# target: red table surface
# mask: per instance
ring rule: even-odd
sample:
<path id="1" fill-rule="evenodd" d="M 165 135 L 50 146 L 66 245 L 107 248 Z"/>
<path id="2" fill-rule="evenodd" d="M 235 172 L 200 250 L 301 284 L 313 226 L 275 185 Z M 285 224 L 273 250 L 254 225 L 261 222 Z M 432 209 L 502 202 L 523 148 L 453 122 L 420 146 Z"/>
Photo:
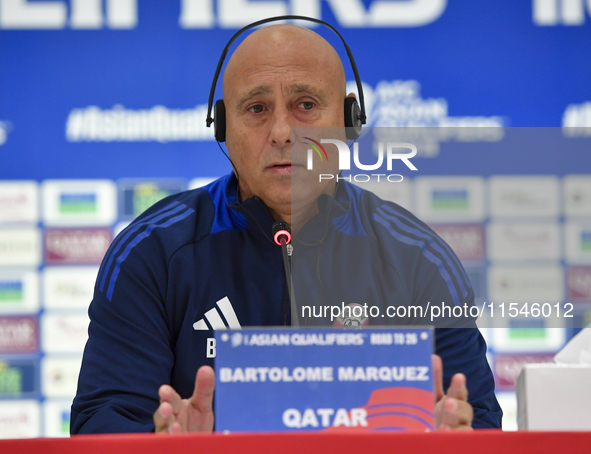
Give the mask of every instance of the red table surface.
<path id="1" fill-rule="evenodd" d="M 472 432 L 454 433 L 402 434 L 390 433 L 368 434 L 279 433 L 235 434 L 186 434 L 173 436 L 148 434 L 104 435 L 84 435 L 66 439 L 49 439 L 7 440 L 0 441 L 0 454 L 54 453 L 112 454 L 123 453 L 161 454 L 171 452 L 244 453 L 292 453 L 297 454 L 332 453 L 379 454 L 391 452 L 402 453 L 469 453 L 474 454 L 539 453 L 591 453 L 591 432 L 503 432 L 495 430 L 483 430 Z"/>

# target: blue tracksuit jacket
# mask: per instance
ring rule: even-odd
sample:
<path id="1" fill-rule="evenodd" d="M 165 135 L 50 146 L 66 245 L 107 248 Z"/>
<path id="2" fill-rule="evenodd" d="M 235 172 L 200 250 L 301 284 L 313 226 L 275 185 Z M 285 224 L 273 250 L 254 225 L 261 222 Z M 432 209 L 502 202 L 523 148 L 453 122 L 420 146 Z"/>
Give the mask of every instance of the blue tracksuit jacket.
<path id="1" fill-rule="evenodd" d="M 237 196 L 237 180 L 230 174 L 202 188 L 168 197 L 144 212 L 114 240 L 100 268 L 89 313 L 91 322 L 71 418 L 71 433 L 145 432 L 154 430 L 152 417 L 159 404 L 158 387 L 168 382 L 184 399 L 192 394 L 196 370 L 203 364 L 213 365 L 209 340 L 217 327 L 289 325 L 290 313 L 281 249 L 271 241 L 273 218 L 261 200 L 255 197 L 239 203 Z M 432 230 L 404 209 L 346 182 L 340 182 L 335 197 L 323 196 L 319 199 L 319 213 L 303 227 L 294 241 L 292 264 L 296 302 L 317 307 L 355 303 L 378 307 L 384 315 L 388 306 L 425 306 L 429 304 L 473 305 L 474 296 L 469 280 L 454 253 Z M 436 352 L 443 358 L 445 390 L 455 372 L 466 374 L 470 402 L 474 409 L 473 427 L 501 427 L 501 411 L 495 397 L 493 377 L 485 357 L 487 346 L 471 318 L 454 320 L 454 328 L 436 328 Z M 370 324 L 425 324 L 425 320 L 409 317 L 369 319 Z M 300 321 L 304 325 L 333 325 L 328 318 L 308 317 Z"/>

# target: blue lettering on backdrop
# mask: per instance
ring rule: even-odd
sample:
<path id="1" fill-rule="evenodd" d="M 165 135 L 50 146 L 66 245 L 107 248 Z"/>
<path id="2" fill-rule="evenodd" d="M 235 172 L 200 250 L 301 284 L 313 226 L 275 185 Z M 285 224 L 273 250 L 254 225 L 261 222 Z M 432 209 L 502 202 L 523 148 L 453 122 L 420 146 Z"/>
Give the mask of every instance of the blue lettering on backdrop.
<path id="1" fill-rule="evenodd" d="M 0 179 L 160 177 L 210 177 L 226 173 L 231 169 L 205 126 L 205 109 L 213 72 L 222 47 L 238 26 L 270 14 L 306 14 L 326 20 L 341 28 L 354 53 L 366 90 L 370 126 L 387 126 L 419 123 L 426 126 L 591 126 L 591 62 L 581 56 L 591 54 L 591 19 L 588 2 L 563 0 L 499 1 L 489 5 L 431 0 L 264 1 L 230 0 L 180 0 L 176 2 L 139 2 L 135 0 L 104 0 L 36 2 L 21 0 L 0 0 L 0 52 L 4 68 L 0 75 Z M 418 169 L 429 174 L 432 163 L 436 173 L 475 174 L 466 161 L 461 166 L 440 164 L 448 158 L 444 144 L 438 157 L 419 155 L 417 162 L 431 161 Z M 553 158 L 537 159 L 528 161 L 527 172 L 554 173 Z M 514 155 L 499 150 L 496 173 L 517 173 L 525 171 L 508 164 Z M 314 28 L 332 41 L 331 31 Z"/>

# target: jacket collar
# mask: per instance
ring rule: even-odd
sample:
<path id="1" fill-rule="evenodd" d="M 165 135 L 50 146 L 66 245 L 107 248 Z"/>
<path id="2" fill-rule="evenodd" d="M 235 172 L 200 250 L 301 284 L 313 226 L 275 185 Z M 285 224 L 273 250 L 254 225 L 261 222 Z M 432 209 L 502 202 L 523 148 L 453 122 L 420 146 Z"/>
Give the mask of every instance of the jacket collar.
<path id="1" fill-rule="evenodd" d="M 351 205 L 350 185 L 344 181 L 339 181 L 334 197 L 326 194 L 321 195 L 318 199 L 318 213 L 308 221 L 298 234 L 305 242 L 314 241 L 322 237 L 327 233 L 327 229 L 334 229 L 332 225 L 338 222 L 346 222 Z M 227 176 L 227 182 L 225 192 L 225 200 L 230 208 L 243 216 L 249 228 L 254 227 L 268 233 L 270 238 L 274 220 L 268 208 L 262 200 L 257 196 L 241 201 L 238 189 L 238 180 L 233 173 Z"/>

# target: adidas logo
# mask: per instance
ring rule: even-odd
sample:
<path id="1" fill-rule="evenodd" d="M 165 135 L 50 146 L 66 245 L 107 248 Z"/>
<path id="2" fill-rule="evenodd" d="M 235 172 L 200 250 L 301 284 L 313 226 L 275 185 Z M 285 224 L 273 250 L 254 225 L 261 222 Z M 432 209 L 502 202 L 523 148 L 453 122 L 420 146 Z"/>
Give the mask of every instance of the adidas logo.
<path id="1" fill-rule="evenodd" d="M 227 296 L 216 302 L 216 306 L 206 312 L 204 318 L 199 320 L 193 324 L 194 330 L 211 330 L 242 329 L 232 305 Z M 222 315 L 226 320 L 222 319 Z"/>

